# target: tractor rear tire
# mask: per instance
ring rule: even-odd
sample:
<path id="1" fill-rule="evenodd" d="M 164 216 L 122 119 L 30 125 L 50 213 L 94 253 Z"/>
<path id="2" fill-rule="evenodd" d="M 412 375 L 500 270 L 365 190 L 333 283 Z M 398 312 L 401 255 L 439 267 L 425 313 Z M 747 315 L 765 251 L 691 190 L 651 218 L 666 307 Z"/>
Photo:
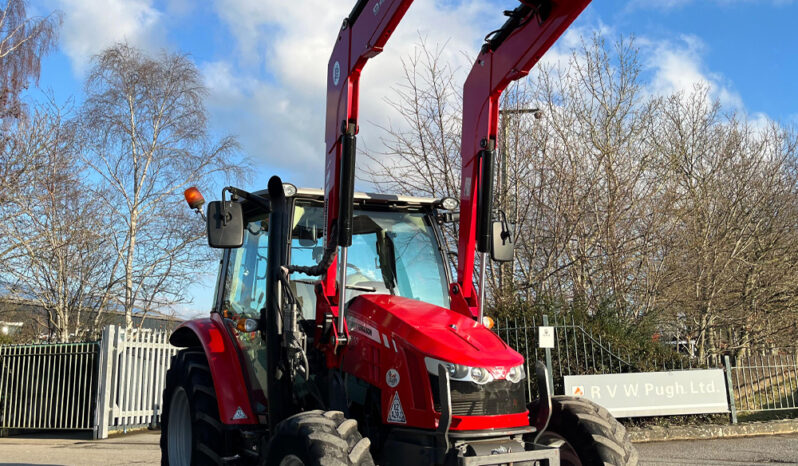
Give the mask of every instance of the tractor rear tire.
<path id="1" fill-rule="evenodd" d="M 181 350 L 173 357 L 171 365 L 167 373 L 163 397 L 160 445 L 162 454 L 161 464 L 175 466 L 212 465 L 222 464 L 225 446 L 225 437 L 218 412 L 218 405 L 212 378 L 206 356 L 202 349 L 191 348 Z"/>
<path id="2" fill-rule="evenodd" d="M 638 462 L 638 454 L 624 426 L 617 421 L 606 409 L 586 399 L 567 396 L 553 396 L 552 401 L 552 416 L 547 428 L 538 440 L 541 445 L 559 446 L 562 466 L 598 465 L 635 466 Z M 534 402 L 530 407 L 530 412 L 535 412 Z"/>
<path id="3" fill-rule="evenodd" d="M 353 466 L 373 466 L 374 462 L 369 450 L 370 440 L 362 437 L 357 428 L 357 422 L 352 419 L 346 419 L 341 411 L 327 411 L 315 410 L 294 415 L 282 421 L 276 426 L 274 435 L 269 442 L 265 464 L 271 466 L 319 466 L 330 465 Z"/>

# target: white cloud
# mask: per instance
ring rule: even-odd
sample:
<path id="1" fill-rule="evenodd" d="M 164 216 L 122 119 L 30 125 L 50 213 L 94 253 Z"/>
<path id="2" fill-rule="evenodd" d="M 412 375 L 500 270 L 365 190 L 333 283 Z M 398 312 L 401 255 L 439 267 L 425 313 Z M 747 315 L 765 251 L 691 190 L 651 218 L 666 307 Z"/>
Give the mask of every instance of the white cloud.
<path id="1" fill-rule="evenodd" d="M 342 21 L 352 7 L 352 0 L 311 0 L 303 2 L 302 8 L 297 8 L 295 3 L 278 0 L 216 0 L 216 10 L 237 40 L 239 56 L 204 66 L 203 73 L 212 93 L 211 109 L 217 114 L 224 114 L 227 128 L 240 135 L 246 152 L 275 171 L 281 168 L 290 172 L 298 184 L 321 186 L 323 179 L 325 106 L 327 64 Z M 415 2 L 388 43 L 384 52 L 370 61 L 365 68 L 361 79 L 359 147 L 375 147 L 382 132 L 374 125 L 384 125 L 395 115 L 384 99 L 399 82 L 402 75 L 401 59 L 411 54 L 421 34 L 431 46 L 447 43 L 442 59 L 451 66 L 459 67 L 460 87 L 485 33 L 504 22 L 501 10 L 483 0 L 453 1 Z M 253 69 L 252 62 L 264 66 L 267 77 L 258 69 Z M 485 17 L 495 19 L 495 24 L 485 24 Z M 237 106 L 236 113 L 225 110 Z M 244 130 L 251 127 L 255 129 L 252 133 Z"/>
<path id="2" fill-rule="evenodd" d="M 694 36 L 684 35 L 675 41 L 668 40 L 654 41 L 643 39 L 638 40 L 645 58 L 646 67 L 654 73 L 649 86 L 650 93 L 661 95 L 666 95 L 678 92 L 689 93 L 698 86 L 708 87 L 712 96 L 718 99 L 722 106 L 732 109 L 741 110 L 745 108 L 742 98 L 729 81 L 720 74 L 707 69 L 702 57 L 705 52 L 705 46 L 701 40 Z"/>
<path id="3" fill-rule="evenodd" d="M 163 42 L 164 32 L 162 22 L 162 15 L 152 4 L 154 0 L 105 0 L 101 2 L 90 0 L 54 0 L 54 5 L 64 13 L 64 21 L 61 34 L 63 50 L 69 57 L 76 72 L 81 75 L 92 57 L 105 48 L 121 41 L 147 49 L 152 49 Z"/>

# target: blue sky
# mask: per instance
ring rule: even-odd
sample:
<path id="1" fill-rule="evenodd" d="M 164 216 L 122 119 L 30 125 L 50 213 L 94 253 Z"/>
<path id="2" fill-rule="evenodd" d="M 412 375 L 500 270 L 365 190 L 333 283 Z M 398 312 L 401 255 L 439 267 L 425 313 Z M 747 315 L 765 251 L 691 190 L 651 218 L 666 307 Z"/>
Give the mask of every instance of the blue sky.
<path id="1" fill-rule="evenodd" d="M 251 188 L 263 184 L 273 172 L 300 186 L 322 187 L 323 127 L 326 64 L 339 25 L 355 0 L 31 0 L 31 11 L 41 15 L 58 8 L 65 14 L 60 49 L 44 61 L 40 87 L 52 90 L 57 101 L 82 100 L 82 82 L 93 54 L 122 39 L 150 51 L 165 49 L 189 54 L 199 67 L 209 91 L 208 106 L 212 131 L 239 136 L 244 152 L 256 165 Z M 706 83 L 727 108 L 745 112 L 755 119 L 771 119 L 792 124 L 798 122 L 798 32 L 794 29 L 798 15 L 798 0 L 595 0 L 551 53 L 562 56 L 582 36 L 601 29 L 611 37 L 630 34 L 637 37 L 650 91 L 663 93 L 689 88 L 696 83 Z M 379 149 L 379 127 L 397 118 L 382 99 L 401 77 L 400 59 L 410 54 L 422 35 L 431 44 L 448 44 L 443 56 L 463 80 L 485 34 L 503 22 L 501 11 L 518 5 L 516 0 L 416 0 L 384 51 L 367 66 L 362 80 L 360 144 Z M 186 309 L 207 310 L 210 292 L 193 291 L 195 303 Z M 209 265 L 209 278 L 216 271 Z M 41 93 L 32 89 L 31 98 Z"/>

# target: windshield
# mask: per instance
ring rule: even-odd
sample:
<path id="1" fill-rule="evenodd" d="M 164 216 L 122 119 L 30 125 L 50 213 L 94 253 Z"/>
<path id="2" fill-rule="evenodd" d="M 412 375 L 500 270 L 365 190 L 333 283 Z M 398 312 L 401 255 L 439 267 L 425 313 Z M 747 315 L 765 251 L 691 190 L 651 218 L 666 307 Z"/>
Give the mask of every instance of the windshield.
<path id="1" fill-rule="evenodd" d="M 352 246 L 348 249 L 347 284 L 347 297 L 370 293 L 390 294 L 410 298 L 448 308 L 448 284 L 442 259 L 429 217 L 422 212 L 389 212 L 355 209 L 354 216 Z M 303 204 L 299 201 L 295 207 L 291 254 L 291 263 L 297 265 L 314 265 L 321 260 L 323 252 L 323 209 L 321 205 Z M 291 277 L 306 316 L 315 312 L 315 297 L 310 281 L 318 279 L 294 272 Z M 306 303 L 313 303 L 309 310 Z"/>

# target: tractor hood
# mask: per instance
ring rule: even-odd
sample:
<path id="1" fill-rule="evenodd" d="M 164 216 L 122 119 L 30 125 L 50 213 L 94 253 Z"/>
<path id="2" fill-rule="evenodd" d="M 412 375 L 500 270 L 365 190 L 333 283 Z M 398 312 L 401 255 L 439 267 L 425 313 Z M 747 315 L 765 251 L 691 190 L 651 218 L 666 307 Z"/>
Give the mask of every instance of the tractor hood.
<path id="1" fill-rule="evenodd" d="M 449 309 L 407 298 L 389 295 L 370 294 L 358 296 L 351 301 L 347 314 L 347 323 L 353 336 L 366 337 L 383 344 L 390 349 L 396 350 L 395 344 L 400 342 L 415 348 L 424 355 L 440 360 L 474 367 L 499 368 L 509 368 L 523 363 L 523 357 L 505 343 L 489 329 L 472 319 Z"/>

